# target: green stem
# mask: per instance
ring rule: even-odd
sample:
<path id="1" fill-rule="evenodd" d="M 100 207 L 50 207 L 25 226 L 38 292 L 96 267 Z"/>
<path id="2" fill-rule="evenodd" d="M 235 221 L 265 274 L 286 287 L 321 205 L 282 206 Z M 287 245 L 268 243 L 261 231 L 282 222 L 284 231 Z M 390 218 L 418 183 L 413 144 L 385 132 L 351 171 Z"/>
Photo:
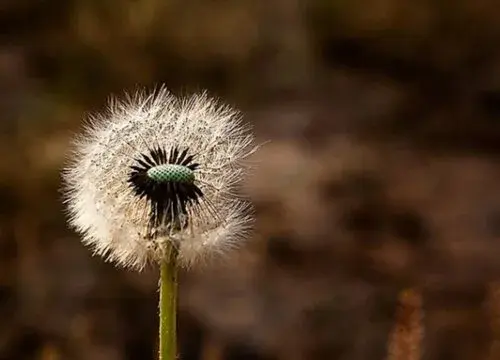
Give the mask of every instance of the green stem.
<path id="1" fill-rule="evenodd" d="M 176 360 L 176 322 L 177 288 L 177 267 L 175 262 L 172 258 L 162 261 L 160 268 L 160 285 L 159 308 L 160 315 L 159 332 L 159 360 Z"/>

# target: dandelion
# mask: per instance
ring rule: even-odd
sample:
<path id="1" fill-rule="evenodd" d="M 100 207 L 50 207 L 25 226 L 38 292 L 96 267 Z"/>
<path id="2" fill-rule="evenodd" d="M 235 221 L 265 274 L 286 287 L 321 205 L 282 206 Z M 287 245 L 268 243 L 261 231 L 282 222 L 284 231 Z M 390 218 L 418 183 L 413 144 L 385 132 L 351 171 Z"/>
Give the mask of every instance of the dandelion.
<path id="1" fill-rule="evenodd" d="M 246 237 L 252 221 L 250 204 L 236 194 L 238 185 L 248 170 L 247 157 L 255 151 L 254 138 L 237 111 L 210 98 L 204 93 L 183 99 L 175 98 L 164 87 L 150 94 L 140 93 L 127 97 L 124 101 L 112 100 L 107 114 L 95 116 L 90 119 L 85 132 L 76 139 L 71 161 L 63 172 L 65 202 L 69 211 L 71 225 L 82 234 L 83 242 L 107 260 L 128 268 L 140 270 L 150 263 L 160 264 L 160 318 L 160 328 L 160 359 L 171 359 L 175 354 L 175 319 L 175 300 L 176 270 L 178 266 L 189 267 L 196 266 L 239 245 Z M 162 338 L 162 331 L 171 332 Z"/>

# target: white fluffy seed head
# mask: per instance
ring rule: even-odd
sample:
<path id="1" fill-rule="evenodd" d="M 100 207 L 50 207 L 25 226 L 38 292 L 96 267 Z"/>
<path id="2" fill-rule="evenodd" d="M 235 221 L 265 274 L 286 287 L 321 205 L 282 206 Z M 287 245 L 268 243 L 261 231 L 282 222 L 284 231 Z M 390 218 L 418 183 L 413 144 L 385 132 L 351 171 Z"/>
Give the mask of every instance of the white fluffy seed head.
<path id="1" fill-rule="evenodd" d="M 247 157 L 256 150 L 253 136 L 247 127 L 243 125 L 240 114 L 228 106 L 221 104 L 204 93 L 181 99 L 175 97 L 162 88 L 150 94 L 144 92 L 129 96 L 124 101 L 112 100 L 107 114 L 91 117 L 83 134 L 77 138 L 69 163 L 63 171 L 65 201 L 70 214 L 70 223 L 83 237 L 83 242 L 91 247 L 96 253 L 117 264 L 139 270 L 149 263 L 160 262 L 172 246 L 177 249 L 179 264 L 186 267 L 197 265 L 238 246 L 247 235 L 252 223 L 251 205 L 235 194 L 236 188 L 248 169 Z M 139 197 L 133 190 L 129 181 L 131 168 L 143 154 L 147 154 L 154 148 L 161 148 L 167 151 L 175 147 L 189 150 L 198 166 L 194 171 L 195 178 L 194 183 L 204 195 L 198 201 L 187 204 L 185 214 L 188 220 L 184 227 L 153 228 L 150 221 L 152 204 L 147 197 Z"/>

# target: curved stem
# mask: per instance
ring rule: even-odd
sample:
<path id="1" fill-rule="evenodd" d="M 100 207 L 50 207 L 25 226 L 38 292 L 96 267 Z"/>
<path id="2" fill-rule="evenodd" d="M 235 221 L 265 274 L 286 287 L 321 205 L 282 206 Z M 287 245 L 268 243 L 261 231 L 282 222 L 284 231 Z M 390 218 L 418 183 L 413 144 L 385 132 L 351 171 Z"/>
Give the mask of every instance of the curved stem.
<path id="1" fill-rule="evenodd" d="M 176 360 L 176 332 L 177 278 L 177 267 L 174 260 L 171 258 L 163 261 L 160 266 L 160 284 L 159 307 L 159 360 Z"/>

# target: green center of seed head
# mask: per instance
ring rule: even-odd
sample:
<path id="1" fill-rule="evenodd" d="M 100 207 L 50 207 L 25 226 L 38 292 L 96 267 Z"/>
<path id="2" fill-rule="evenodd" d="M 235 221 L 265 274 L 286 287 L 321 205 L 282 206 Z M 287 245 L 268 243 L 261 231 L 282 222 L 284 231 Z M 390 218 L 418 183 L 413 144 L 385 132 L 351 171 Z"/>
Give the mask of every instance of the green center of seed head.
<path id="1" fill-rule="evenodd" d="M 162 165 L 155 166 L 147 170 L 147 176 L 151 179 L 159 183 L 173 182 L 182 183 L 193 183 L 195 179 L 194 171 L 185 166 L 176 164 L 164 164 Z"/>

